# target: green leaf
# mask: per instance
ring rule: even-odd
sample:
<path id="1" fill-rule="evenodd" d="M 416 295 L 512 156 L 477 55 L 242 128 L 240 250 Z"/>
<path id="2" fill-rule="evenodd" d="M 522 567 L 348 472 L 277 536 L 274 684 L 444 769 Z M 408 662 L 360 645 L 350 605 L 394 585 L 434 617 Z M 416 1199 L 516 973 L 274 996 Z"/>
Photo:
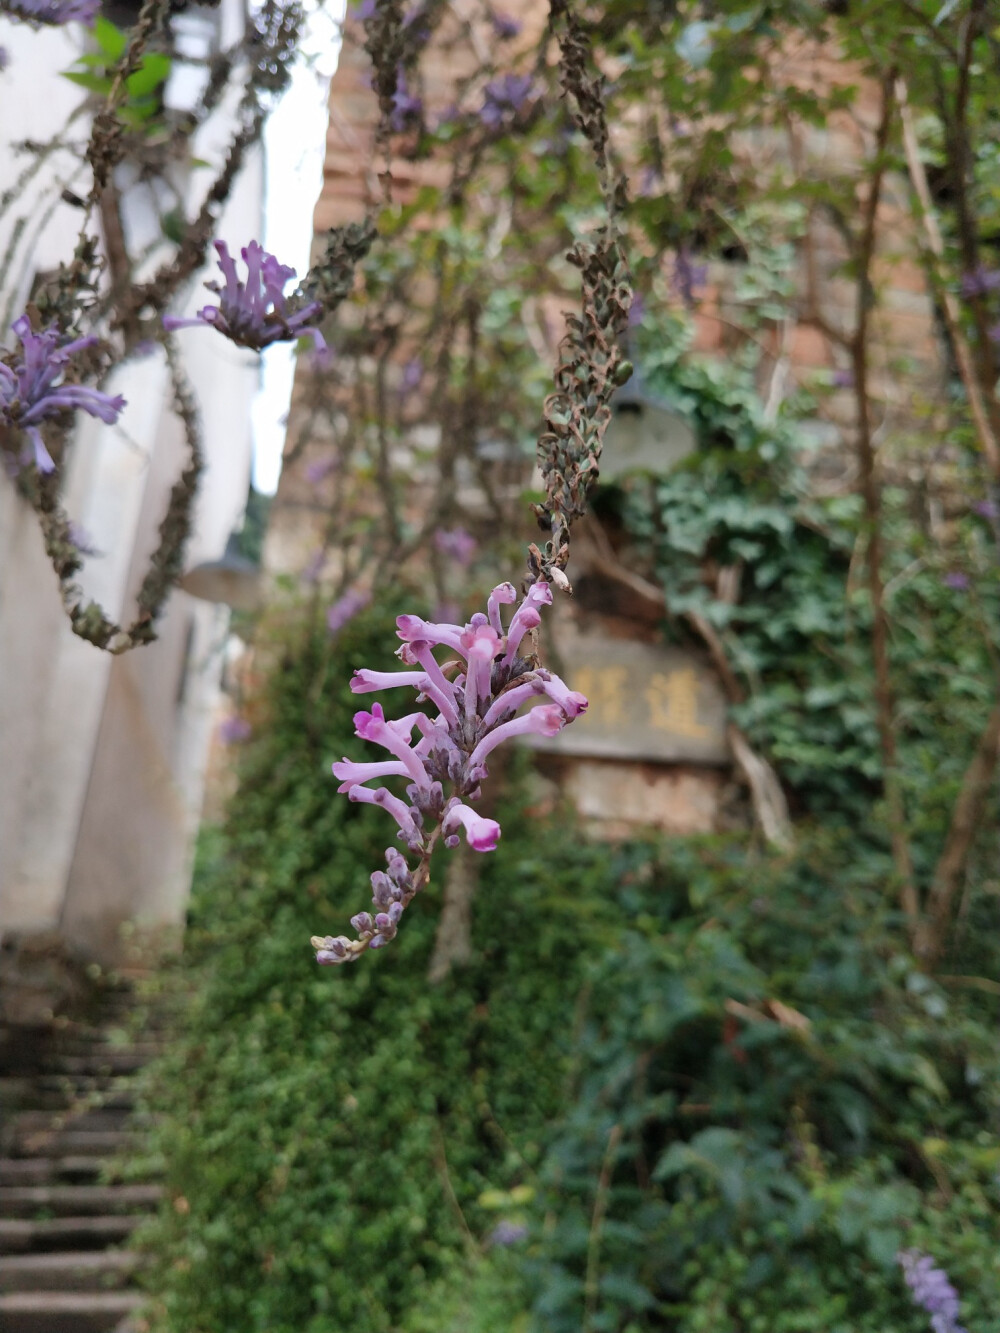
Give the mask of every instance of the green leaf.
<path id="1" fill-rule="evenodd" d="M 114 64 L 124 52 L 127 44 L 127 34 L 103 16 L 98 16 L 92 31 L 102 53 L 108 58 L 104 64 Z"/>
<path id="2" fill-rule="evenodd" d="M 113 82 L 109 77 L 83 72 L 64 72 L 62 77 L 90 91 L 107 95 L 110 91 Z"/>
<path id="3" fill-rule="evenodd" d="M 145 57 L 139 69 L 126 80 L 126 85 L 130 98 L 140 98 L 146 96 L 152 92 L 168 78 L 171 68 L 171 58 L 159 53 L 151 53 Z"/>

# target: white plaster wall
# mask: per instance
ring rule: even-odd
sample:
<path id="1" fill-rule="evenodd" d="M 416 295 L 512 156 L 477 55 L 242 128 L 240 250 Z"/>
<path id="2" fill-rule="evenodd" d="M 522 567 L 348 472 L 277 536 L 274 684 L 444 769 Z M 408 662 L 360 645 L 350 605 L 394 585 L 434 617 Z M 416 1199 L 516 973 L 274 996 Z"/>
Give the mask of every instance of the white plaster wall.
<path id="1" fill-rule="evenodd" d="M 182 918 L 227 624 L 227 612 L 176 593 L 162 623 L 160 641 L 116 660 L 71 635 L 33 514 L 0 474 L 0 932 L 58 929 L 85 953 L 111 961 L 118 952 L 118 927 L 125 920 L 169 926 Z M 0 77 L 0 194 L 11 191 L 11 205 L 0 217 L 0 342 L 9 343 L 8 325 L 21 311 L 34 274 L 70 256 L 82 214 L 58 199 L 64 184 L 87 185 L 80 163 L 87 122 L 71 119 L 82 92 L 57 74 L 70 66 L 85 37 L 81 29 L 34 31 L 0 18 L 0 41 L 11 61 Z M 79 582 L 114 617 L 129 620 L 174 480 L 185 463 L 185 441 L 170 408 L 168 377 L 160 352 L 122 367 L 109 389 L 123 393 L 129 405 L 114 428 L 82 415 L 68 461 L 65 505 L 102 554 L 87 561 Z M 207 460 L 188 563 L 221 556 L 229 533 L 241 520 L 251 470 L 250 404 L 259 379 L 258 361 L 204 328 L 179 333 L 184 358 L 202 413 Z M 263 170 L 255 157 L 242 174 L 217 231 L 236 249 L 261 232 Z M 43 142 L 68 125 L 78 126 L 71 149 L 54 151 L 31 181 L 20 176 L 29 159 L 15 157 L 8 144 L 24 137 Z M 134 234 L 157 235 L 159 226 L 151 193 L 143 187 L 127 196 L 127 223 Z M 231 103 L 201 133 L 191 152 L 209 161 L 219 161 L 229 134 Z M 232 41 L 243 24 L 241 0 L 223 0 L 223 41 Z M 189 192 L 196 201 L 213 176 L 205 170 L 190 173 Z M 205 303 L 199 280 L 184 302 L 189 311 Z"/>

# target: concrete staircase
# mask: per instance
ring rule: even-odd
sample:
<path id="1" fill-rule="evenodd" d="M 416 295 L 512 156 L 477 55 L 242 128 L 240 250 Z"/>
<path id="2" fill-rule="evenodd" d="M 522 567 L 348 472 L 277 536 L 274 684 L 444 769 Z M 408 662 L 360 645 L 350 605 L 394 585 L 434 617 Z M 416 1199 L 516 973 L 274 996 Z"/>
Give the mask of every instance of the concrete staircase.
<path id="1" fill-rule="evenodd" d="M 136 1327 L 130 1318 L 141 1298 L 133 1282 L 139 1259 L 129 1248 L 130 1234 L 157 1203 L 162 1190 L 156 1182 L 127 1183 L 115 1178 L 114 1159 L 142 1133 L 142 1123 L 133 1112 L 132 1076 L 159 1049 L 158 1033 L 146 1031 L 138 1039 L 128 1031 L 135 1000 L 128 985 L 104 988 L 82 1017 L 56 1019 L 43 1027 L 0 1026 L 0 1330 L 4 1333 L 123 1333 Z"/>

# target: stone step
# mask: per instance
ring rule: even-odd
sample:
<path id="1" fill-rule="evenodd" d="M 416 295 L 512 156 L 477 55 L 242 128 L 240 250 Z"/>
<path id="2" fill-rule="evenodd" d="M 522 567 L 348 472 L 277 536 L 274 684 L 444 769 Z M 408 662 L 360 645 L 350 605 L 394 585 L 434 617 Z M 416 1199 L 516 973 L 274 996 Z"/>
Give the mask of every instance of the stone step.
<path id="1" fill-rule="evenodd" d="M 5 1333 L 111 1333 L 137 1306 L 141 1299 L 138 1293 L 120 1292 L 47 1292 L 17 1292 L 0 1295 L 0 1328 Z"/>
<path id="2" fill-rule="evenodd" d="M 140 1256 L 128 1250 L 110 1249 L 95 1251 L 75 1251 L 44 1254 L 25 1254 L 0 1258 L 0 1292 L 75 1291 L 109 1290 L 125 1285 L 140 1263 Z"/>
<path id="3" fill-rule="evenodd" d="M 66 1217 L 77 1217 L 135 1212 L 154 1208 L 162 1195 L 162 1187 L 152 1184 L 102 1185 L 48 1184 L 44 1185 L 0 1187 L 0 1218 L 30 1218 L 45 1213 Z"/>
<path id="4" fill-rule="evenodd" d="M 35 1135 L 41 1141 L 35 1144 L 31 1135 L 19 1139 L 14 1138 L 8 1143 L 4 1140 L 9 1158 L 22 1160 L 34 1153 L 41 1153 L 53 1157 L 77 1155 L 99 1157 L 112 1156 L 137 1147 L 137 1135 L 124 1128 L 105 1130 L 78 1129 L 72 1124 L 65 1128 L 55 1128 L 41 1136 Z"/>
<path id="5" fill-rule="evenodd" d="M 57 1181 L 92 1181 L 104 1168 L 105 1164 L 99 1156 L 93 1155 L 70 1156 L 57 1157 L 0 1158 L 0 1186 L 24 1186 L 45 1184 Z"/>
<path id="6" fill-rule="evenodd" d="M 63 1112 L 25 1111 L 7 1116 L 0 1131 L 0 1148 L 5 1155 L 16 1156 L 32 1155 L 53 1151 L 59 1137 L 71 1131 L 78 1132 L 82 1131 L 111 1133 L 124 1131 L 131 1117 L 128 1108 L 99 1108 L 69 1109 Z M 142 1123 L 137 1116 L 135 1124 Z"/>
<path id="7" fill-rule="evenodd" d="M 85 1098 L 99 1100 L 101 1106 L 112 1108 L 127 1108 L 134 1104 L 134 1091 L 128 1079 L 117 1074 L 84 1075 L 35 1074 L 0 1078 L 0 1106 L 7 1112 L 22 1110 L 62 1110 Z"/>
<path id="8" fill-rule="evenodd" d="M 56 1055 L 45 1061 L 45 1069 L 52 1073 L 74 1074 L 135 1073 L 161 1052 L 160 1044 L 145 1042 L 125 1047 L 108 1046 L 97 1048 L 85 1054 L 69 1055 Z"/>
<path id="9" fill-rule="evenodd" d="M 126 1239 L 146 1217 L 133 1215 L 99 1216 L 67 1217 L 44 1220 L 13 1218 L 0 1218 L 0 1255 L 22 1254 L 29 1252 L 76 1250 L 98 1250 L 112 1246 Z"/>

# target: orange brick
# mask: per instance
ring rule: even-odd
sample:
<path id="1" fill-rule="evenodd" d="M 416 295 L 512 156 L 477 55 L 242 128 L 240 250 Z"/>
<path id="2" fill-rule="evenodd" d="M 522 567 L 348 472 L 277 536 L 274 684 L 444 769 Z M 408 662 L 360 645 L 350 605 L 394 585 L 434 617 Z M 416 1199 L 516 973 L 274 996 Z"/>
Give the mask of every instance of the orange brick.
<path id="1" fill-rule="evenodd" d="M 806 324 L 799 324 L 792 333 L 789 349 L 789 358 L 793 365 L 804 368 L 818 368 L 830 366 L 831 356 L 825 335 L 813 326 Z"/>

